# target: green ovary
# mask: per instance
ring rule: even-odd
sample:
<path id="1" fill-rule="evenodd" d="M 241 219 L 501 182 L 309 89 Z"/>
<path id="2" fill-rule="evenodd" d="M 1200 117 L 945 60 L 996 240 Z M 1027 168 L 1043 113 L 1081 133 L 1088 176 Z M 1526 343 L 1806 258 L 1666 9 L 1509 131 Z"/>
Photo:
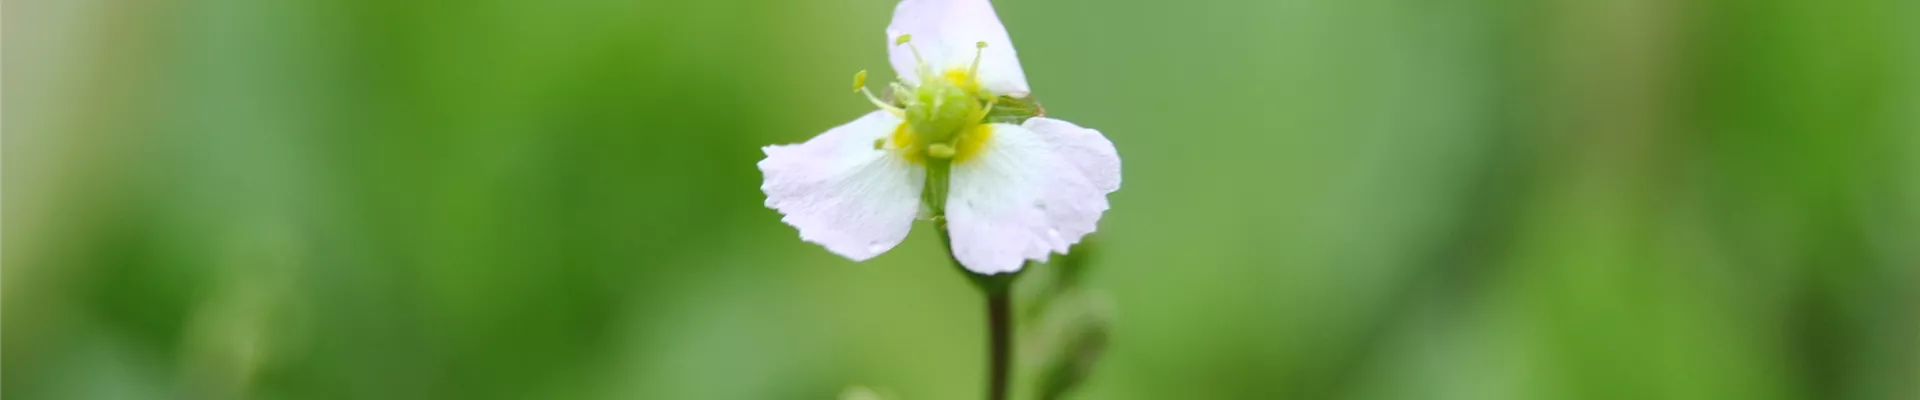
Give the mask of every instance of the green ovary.
<path id="1" fill-rule="evenodd" d="M 923 76 L 922 83 L 902 99 L 905 122 L 895 133 L 892 139 L 896 147 L 907 150 L 907 158 L 922 163 L 928 158 L 962 161 L 971 157 L 980 150 L 991 135 L 991 127 L 982 124 L 991 104 L 965 70 L 952 70 L 941 76 Z"/>

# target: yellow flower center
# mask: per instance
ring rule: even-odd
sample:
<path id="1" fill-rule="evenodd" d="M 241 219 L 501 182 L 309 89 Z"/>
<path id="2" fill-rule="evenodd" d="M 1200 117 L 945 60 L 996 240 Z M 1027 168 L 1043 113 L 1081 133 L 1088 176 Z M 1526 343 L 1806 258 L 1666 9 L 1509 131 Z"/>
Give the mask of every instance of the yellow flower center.
<path id="1" fill-rule="evenodd" d="M 980 54 L 985 42 L 977 43 L 974 62 L 968 68 L 951 68 L 937 73 L 929 68 L 907 37 L 903 36 L 895 43 L 908 45 L 919 62 L 918 71 L 920 85 L 911 88 L 898 84 L 893 85 L 895 97 L 892 102 L 884 101 L 867 92 L 870 101 L 904 120 L 888 137 L 876 141 L 875 147 L 892 149 L 911 162 L 927 166 L 929 160 L 963 162 L 973 158 L 985 148 L 993 133 L 992 127 L 984 122 L 998 99 L 981 87 L 977 74 Z M 865 91 L 864 82 L 865 74 L 862 70 L 855 78 L 855 91 Z"/>
<path id="2" fill-rule="evenodd" d="M 972 74 L 972 73 L 965 69 L 954 68 L 947 71 L 942 76 L 947 82 L 972 96 L 979 97 L 980 87 L 979 83 Z"/>
<path id="3" fill-rule="evenodd" d="M 914 131 L 910 123 L 903 122 L 897 126 L 893 133 L 886 139 L 882 139 L 882 143 L 876 143 L 876 148 L 884 147 L 898 151 L 904 158 L 913 163 L 924 165 L 932 153 L 950 152 L 946 154 L 932 154 L 933 157 L 945 156 L 955 163 L 964 162 L 980 154 L 992 137 L 994 132 L 992 124 L 977 123 L 956 133 L 953 138 L 951 144 L 925 142 Z"/>

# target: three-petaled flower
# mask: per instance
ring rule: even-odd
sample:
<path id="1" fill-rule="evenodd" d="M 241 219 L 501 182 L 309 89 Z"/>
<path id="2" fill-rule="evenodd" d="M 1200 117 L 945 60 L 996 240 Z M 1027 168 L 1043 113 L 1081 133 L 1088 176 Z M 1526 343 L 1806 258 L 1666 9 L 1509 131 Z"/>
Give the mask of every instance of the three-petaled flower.
<path id="1" fill-rule="evenodd" d="M 766 205 L 785 215 L 783 221 L 797 228 L 802 238 L 857 262 L 872 258 L 900 244 L 920 215 L 943 219 L 953 258 L 970 271 L 987 275 L 1018 271 L 1027 260 L 1044 261 L 1051 252 L 1063 253 L 1093 230 L 1109 204 L 1105 196 L 1120 186 L 1120 161 L 1112 144 L 1098 131 L 1038 115 L 1017 124 L 989 120 L 1000 99 L 1026 99 L 1031 92 L 1011 41 L 988 0 L 906 0 L 900 3 L 887 30 L 890 62 L 902 82 L 893 83 L 893 101 L 866 95 L 879 109 L 800 144 L 765 146 L 766 158 L 757 164 L 765 176 Z M 856 76 L 855 91 L 864 91 L 864 70 Z"/>

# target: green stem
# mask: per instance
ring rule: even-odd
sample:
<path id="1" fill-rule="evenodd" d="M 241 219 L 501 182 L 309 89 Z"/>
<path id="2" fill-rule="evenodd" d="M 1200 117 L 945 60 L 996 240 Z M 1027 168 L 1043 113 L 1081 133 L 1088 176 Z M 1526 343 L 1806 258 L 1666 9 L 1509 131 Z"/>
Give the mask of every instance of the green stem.
<path id="1" fill-rule="evenodd" d="M 938 217 L 934 221 L 940 237 L 949 250 L 948 254 L 956 269 L 965 275 L 986 296 L 988 345 L 988 370 L 987 399 L 992 400 L 1004 400 L 1008 398 L 1012 365 L 1012 284 L 1020 273 L 984 275 L 968 271 L 952 254 L 951 238 L 944 217 Z"/>
<path id="2" fill-rule="evenodd" d="M 987 299 L 989 350 L 990 359 L 989 364 L 988 392 L 987 396 L 989 400 L 1006 400 L 1008 391 L 1012 349 L 1011 336 L 1012 327 L 1010 290 L 991 290 L 986 293 Z"/>
<path id="3" fill-rule="evenodd" d="M 930 159 L 927 163 L 927 170 L 924 189 L 922 195 L 923 202 L 935 213 L 936 217 L 944 220 L 946 199 L 948 195 L 951 165 L 950 160 Z M 945 223 L 941 222 L 940 229 L 942 237 L 946 239 Z"/>

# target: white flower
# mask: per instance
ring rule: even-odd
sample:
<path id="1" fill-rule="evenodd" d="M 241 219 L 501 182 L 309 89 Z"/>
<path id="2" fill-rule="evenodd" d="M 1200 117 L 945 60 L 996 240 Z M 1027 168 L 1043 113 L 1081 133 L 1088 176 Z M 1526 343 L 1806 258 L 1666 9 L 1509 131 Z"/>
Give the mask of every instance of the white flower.
<path id="1" fill-rule="evenodd" d="M 1120 187 L 1120 163 L 1113 145 L 1097 131 L 1052 118 L 1032 117 L 1018 125 L 986 121 L 1001 95 L 1025 99 L 1030 91 L 1008 35 L 988 0 L 907 0 L 900 3 L 887 30 L 891 64 L 903 82 L 893 84 L 895 103 L 866 95 L 879 109 L 799 144 L 767 146 L 758 165 L 765 175 L 766 205 L 785 215 L 783 221 L 798 228 L 802 239 L 859 262 L 886 252 L 904 239 L 925 204 L 932 213 L 944 216 L 952 254 L 968 270 L 982 274 L 1015 272 L 1028 260 L 1044 261 L 1051 251 L 1062 253 L 1096 228 L 1097 220 L 1109 206 L 1106 196 Z M 863 91 L 864 71 L 856 77 L 856 89 Z"/>

